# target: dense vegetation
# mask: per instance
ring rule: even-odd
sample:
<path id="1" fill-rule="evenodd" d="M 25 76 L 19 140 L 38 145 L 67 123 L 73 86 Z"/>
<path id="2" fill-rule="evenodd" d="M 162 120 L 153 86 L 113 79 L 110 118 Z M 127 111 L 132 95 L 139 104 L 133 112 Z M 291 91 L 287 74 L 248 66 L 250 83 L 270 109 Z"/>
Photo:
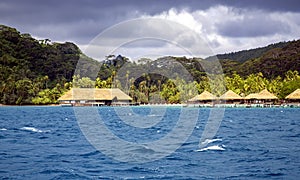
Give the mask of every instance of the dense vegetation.
<path id="1" fill-rule="evenodd" d="M 280 43 L 271 44 L 265 47 L 262 47 L 248 50 L 244 50 L 237 52 L 233 52 L 229 53 L 221 54 L 216 55 L 218 59 L 228 59 L 243 63 L 244 62 L 250 59 L 253 59 L 258 58 L 270 50 L 280 48 L 282 48 L 288 45 L 290 43 L 288 42 L 278 42 Z M 211 57 L 206 58 L 209 59 L 213 57 Z"/>
<path id="2" fill-rule="evenodd" d="M 289 70 L 295 70 L 300 72 L 300 40 L 296 40 L 298 41 L 293 41 L 284 43 L 280 43 L 268 46 L 265 48 L 260 48 L 252 50 L 233 53 L 233 55 L 249 58 L 246 61 L 242 59 L 237 58 L 237 60 L 231 59 L 219 59 L 223 66 L 224 74 L 231 75 L 234 71 L 244 77 L 251 74 L 262 73 L 266 78 L 271 79 L 275 78 L 278 76 L 284 77 L 285 73 Z M 227 56 L 223 55 L 219 57 L 231 57 Z M 261 54 L 261 52 L 265 52 L 258 56 L 256 54 Z M 263 50 L 269 50 L 267 51 L 261 51 Z"/>
<path id="3" fill-rule="evenodd" d="M 86 87 L 107 88 L 118 87 L 131 96 L 135 102 L 148 103 L 177 103 L 184 102 L 197 94 L 207 90 L 217 95 L 223 94 L 226 89 L 230 89 L 243 96 L 259 91 L 266 88 L 281 99 L 296 89 L 300 87 L 300 41 L 287 42 L 275 44 L 262 48 L 221 55 L 216 55 L 220 60 L 225 75 L 211 67 L 211 72 L 205 72 L 202 65 L 211 63 L 212 58 L 207 59 L 179 57 L 163 57 L 153 61 L 144 57 L 137 62 L 130 62 L 128 58 L 121 56 L 108 55 L 106 60 L 100 63 L 84 55 L 75 44 L 69 42 L 63 43 L 52 43 L 49 39 L 41 40 L 36 40 L 28 34 L 22 34 L 15 29 L 0 24 L 0 104 L 46 104 L 57 103 L 57 99 L 66 91 L 72 87 Z M 182 69 L 186 69 L 188 73 L 182 73 Z"/>
<path id="4" fill-rule="evenodd" d="M 0 88 L 0 103 L 5 104 L 13 104 L 54 103 L 64 90 L 64 83 L 71 81 L 79 58 L 82 54 L 78 47 L 75 44 L 68 42 L 62 44 L 58 43 L 51 43 L 50 39 L 40 40 L 33 39 L 30 34 L 20 34 L 16 29 L 1 25 L 0 26 Z M 47 98 L 40 102 L 35 98 L 46 94 Z"/>

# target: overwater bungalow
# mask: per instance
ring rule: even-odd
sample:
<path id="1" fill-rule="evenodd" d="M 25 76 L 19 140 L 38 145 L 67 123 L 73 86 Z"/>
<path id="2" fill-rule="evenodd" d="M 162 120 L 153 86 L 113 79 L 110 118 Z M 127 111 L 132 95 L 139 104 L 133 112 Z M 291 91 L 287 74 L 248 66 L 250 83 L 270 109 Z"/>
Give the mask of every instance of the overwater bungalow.
<path id="1" fill-rule="evenodd" d="M 267 105 L 270 104 L 275 104 L 278 99 L 279 98 L 274 95 L 275 94 L 270 93 L 267 89 L 262 90 L 259 94 L 258 92 L 258 99 L 262 101 L 260 102 Z"/>
<path id="2" fill-rule="evenodd" d="M 205 105 L 203 104 L 212 105 L 213 103 L 213 101 L 217 99 L 216 96 L 205 90 L 205 91 L 198 95 L 194 97 L 187 101 L 192 104 L 198 104 Z"/>
<path id="3" fill-rule="evenodd" d="M 245 102 L 248 104 L 252 104 L 252 105 L 254 104 L 271 105 L 275 104 L 278 99 L 279 98 L 275 96 L 275 95 L 271 93 L 266 89 L 262 90 L 262 91 L 258 93 L 254 93 L 250 94 L 249 95 L 245 97 Z"/>
<path id="4" fill-rule="evenodd" d="M 259 103 L 259 99 L 258 101 L 259 96 L 258 93 L 252 93 L 248 95 L 244 98 L 245 103 L 248 104 L 254 104 L 252 103 L 256 104 Z"/>
<path id="5" fill-rule="evenodd" d="M 285 100 L 286 98 L 288 102 L 290 104 L 300 104 L 300 89 L 298 89 L 296 90 L 287 96 L 286 96 Z"/>
<path id="6" fill-rule="evenodd" d="M 60 104 L 63 106 L 92 106 L 113 105 L 129 105 L 133 99 L 118 88 L 107 89 L 89 88 L 73 88 L 67 92 L 58 99 Z"/>
<path id="7" fill-rule="evenodd" d="M 221 96 L 219 97 L 219 101 L 220 100 L 222 104 L 240 104 L 242 101 L 243 99 L 244 98 L 239 95 L 235 93 L 231 90 L 230 90 L 228 91 Z"/>

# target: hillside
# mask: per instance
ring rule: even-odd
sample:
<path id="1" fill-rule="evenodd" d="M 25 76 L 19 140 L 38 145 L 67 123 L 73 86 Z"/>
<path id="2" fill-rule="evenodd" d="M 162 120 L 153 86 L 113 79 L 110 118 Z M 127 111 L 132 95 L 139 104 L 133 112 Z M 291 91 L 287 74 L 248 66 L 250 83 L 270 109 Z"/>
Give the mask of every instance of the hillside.
<path id="1" fill-rule="evenodd" d="M 79 48 L 75 44 L 70 42 L 62 43 L 51 42 L 49 39 L 39 40 L 32 38 L 30 34 L 22 34 L 13 28 L 2 25 L 0 25 L 0 83 L 0 104 L 31 104 L 31 98 L 38 95 L 41 89 L 50 89 L 58 86 L 63 87 L 65 83 L 71 81 L 79 58 L 82 57 L 88 61 L 94 61 L 83 55 Z M 61 93 L 59 89 L 57 93 Z"/>
<path id="2" fill-rule="evenodd" d="M 246 76 L 252 74 L 258 73 L 260 72 L 264 74 L 264 76 L 270 79 L 280 76 L 283 77 L 287 71 L 291 70 L 295 70 L 300 71 L 300 40 L 296 40 L 298 41 L 293 41 L 281 43 L 278 43 L 274 45 L 270 45 L 264 48 L 260 48 L 251 50 L 234 53 L 234 57 L 245 57 L 251 54 L 247 52 L 252 52 L 255 56 L 251 56 L 245 61 L 241 61 L 241 59 L 236 60 L 234 59 L 228 59 L 228 56 L 224 55 L 227 59 L 220 59 L 223 69 L 224 73 L 229 75 L 236 72 L 242 76 Z M 256 57 L 256 54 L 263 52 L 261 56 Z"/>
<path id="3" fill-rule="evenodd" d="M 264 77 L 273 78 L 277 76 L 283 76 L 286 71 L 291 70 L 296 70 L 300 73 L 300 42 L 299 40 L 297 41 L 293 41 L 288 43 L 288 45 L 282 48 L 275 48 L 270 50 L 258 58 L 249 60 L 242 64 L 238 66 L 238 70 L 237 72 L 242 75 L 248 75 L 252 73 L 256 73 L 261 72 L 266 76 Z"/>
<path id="4" fill-rule="evenodd" d="M 258 58 L 270 50 L 278 48 L 282 48 L 288 45 L 290 43 L 288 42 L 278 42 L 280 43 L 271 44 L 267 46 L 263 47 L 256 48 L 247 50 L 243 50 L 241 51 L 228 53 L 222 54 L 218 54 L 216 55 L 218 59 L 223 60 L 233 60 L 242 63 L 248 60 Z M 208 57 L 207 60 L 211 59 L 213 57 Z"/>

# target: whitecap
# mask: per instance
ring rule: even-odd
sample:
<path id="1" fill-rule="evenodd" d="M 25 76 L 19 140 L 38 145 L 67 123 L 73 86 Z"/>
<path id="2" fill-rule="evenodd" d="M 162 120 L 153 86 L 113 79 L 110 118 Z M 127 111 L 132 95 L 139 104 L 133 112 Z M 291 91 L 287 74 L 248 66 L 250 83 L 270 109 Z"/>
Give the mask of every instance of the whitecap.
<path id="1" fill-rule="evenodd" d="M 22 127 L 21 130 L 25 130 L 35 132 L 39 132 L 39 133 L 43 132 L 43 131 L 33 127 Z"/>
<path id="2" fill-rule="evenodd" d="M 1 128 L 0 131 L 6 131 L 8 129 L 4 128 Z"/>
<path id="3" fill-rule="evenodd" d="M 219 141 L 222 141 L 222 139 L 207 139 L 204 141 L 200 143 L 203 144 L 208 144 Z"/>
<path id="4" fill-rule="evenodd" d="M 211 150 L 222 151 L 226 150 L 223 148 L 224 146 L 213 145 L 215 146 L 211 146 L 197 150 L 195 151 L 199 152 Z"/>
<path id="5" fill-rule="evenodd" d="M 153 114 L 149 114 L 148 117 L 161 117 L 161 115 Z"/>

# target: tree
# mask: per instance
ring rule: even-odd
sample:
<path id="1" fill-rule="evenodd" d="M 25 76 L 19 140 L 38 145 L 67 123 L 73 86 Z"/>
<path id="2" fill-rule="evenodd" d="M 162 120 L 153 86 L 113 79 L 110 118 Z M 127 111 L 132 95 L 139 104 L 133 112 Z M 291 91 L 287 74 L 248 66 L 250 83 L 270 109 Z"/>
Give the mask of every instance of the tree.
<path id="1" fill-rule="evenodd" d="M 165 84 L 163 84 L 161 93 L 160 93 L 163 98 L 169 103 L 180 103 L 180 93 L 175 84 L 172 80 L 169 79 Z"/>
<path id="2" fill-rule="evenodd" d="M 20 105 L 23 104 L 30 104 L 31 100 L 31 93 L 30 95 L 29 91 L 32 87 L 32 82 L 28 79 L 21 79 L 23 80 L 18 80 L 15 84 L 16 89 L 16 93 L 17 99 L 15 103 Z"/>
<path id="3" fill-rule="evenodd" d="M 74 88 L 94 88 L 95 86 L 95 81 L 93 81 L 88 77 L 82 77 L 81 79 L 79 75 L 75 75 L 73 78 L 73 82 L 72 83 Z"/>

